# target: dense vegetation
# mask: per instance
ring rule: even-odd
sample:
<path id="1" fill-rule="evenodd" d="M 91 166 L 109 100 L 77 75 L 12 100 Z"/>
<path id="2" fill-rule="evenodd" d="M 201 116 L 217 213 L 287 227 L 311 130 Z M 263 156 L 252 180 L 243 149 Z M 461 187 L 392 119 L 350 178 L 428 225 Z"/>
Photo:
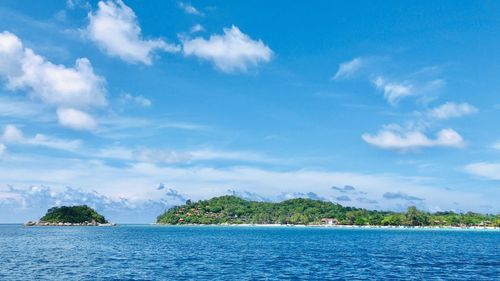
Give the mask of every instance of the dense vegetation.
<path id="1" fill-rule="evenodd" d="M 460 214 L 452 212 L 444 212 L 430 213 L 419 210 L 415 207 L 409 207 L 406 212 L 402 213 L 383 211 L 373 211 L 351 207 L 346 207 L 330 202 L 300 198 L 288 200 L 278 203 L 248 201 L 235 196 L 222 196 L 196 202 L 187 201 L 185 205 L 173 207 L 157 218 L 157 222 L 163 224 L 241 224 L 245 223 L 254 224 L 320 224 L 328 218 L 335 219 L 335 223 L 349 225 L 396 225 L 419 226 L 470 226 L 477 225 L 500 226 L 500 215 L 490 215 L 471 213 Z"/>
<path id="2" fill-rule="evenodd" d="M 46 214 L 39 221 L 54 223 L 78 223 L 91 222 L 95 221 L 97 223 L 108 223 L 106 219 L 101 215 L 91 208 L 85 205 L 79 206 L 68 206 L 54 207 L 48 210 Z"/>

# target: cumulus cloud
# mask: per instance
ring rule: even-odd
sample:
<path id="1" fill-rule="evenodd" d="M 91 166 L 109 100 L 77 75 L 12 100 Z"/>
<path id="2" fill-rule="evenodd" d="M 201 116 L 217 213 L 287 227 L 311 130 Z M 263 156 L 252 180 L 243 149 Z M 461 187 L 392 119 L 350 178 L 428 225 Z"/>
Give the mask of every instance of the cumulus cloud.
<path id="1" fill-rule="evenodd" d="M 239 71 L 245 71 L 252 66 L 256 66 L 260 63 L 269 62 L 272 56 L 272 50 L 260 40 L 256 41 L 240 31 L 239 27 L 233 26 L 230 28 L 223 28 L 224 35 L 211 35 L 209 39 L 198 37 L 193 39 L 187 38 L 182 38 L 183 48 L 183 52 L 185 56 L 193 56 L 210 61 L 221 71 L 229 73 Z"/>
<path id="2" fill-rule="evenodd" d="M 441 130 L 437 133 L 436 138 L 432 139 L 427 136 L 419 130 L 396 130 L 393 128 L 387 127 L 374 135 L 368 134 L 363 134 L 362 139 L 366 142 L 372 145 L 383 149 L 400 150 L 412 150 L 431 147 L 447 147 L 460 148 L 466 145 L 461 135 L 451 128 Z"/>
<path id="3" fill-rule="evenodd" d="M 439 119 L 446 119 L 459 117 L 472 114 L 478 112 L 477 108 L 467 103 L 463 103 L 459 104 L 451 102 L 448 102 L 444 104 L 429 111 L 429 115 L 434 118 Z"/>
<path id="4" fill-rule="evenodd" d="M 421 201 L 425 200 L 425 199 L 407 194 L 402 192 L 387 192 L 383 194 L 383 196 L 384 198 L 390 200 L 398 200 L 417 201 Z"/>
<path id="5" fill-rule="evenodd" d="M 20 129 L 13 125 L 10 124 L 5 126 L 3 133 L 0 138 L 3 142 L 8 143 L 26 145 L 47 147 L 49 148 L 62 150 L 73 151 L 77 150 L 81 145 L 81 141 L 77 140 L 70 140 L 62 139 L 51 137 L 41 134 L 37 134 L 33 137 L 25 137 L 23 133 Z"/>
<path id="6" fill-rule="evenodd" d="M 465 167 L 465 171 L 473 175 L 487 179 L 492 180 L 500 180 L 500 163 L 494 162 L 477 162 L 479 163 L 474 163 L 470 164 Z"/>
<path id="7" fill-rule="evenodd" d="M 200 16 L 204 14 L 199 11 L 199 10 L 189 3 L 179 2 L 179 8 L 181 8 L 185 13 L 193 15 L 197 15 Z"/>
<path id="8" fill-rule="evenodd" d="M 60 190 L 41 185 L 42 186 L 33 186 L 24 189 L 9 187 L 5 190 L 0 190 L 0 213 L 10 215 L 3 218 L 16 222 L 20 222 L 28 220 L 37 220 L 51 207 L 64 205 L 68 206 L 85 204 L 95 209 L 112 221 L 117 222 L 153 222 L 158 214 L 175 205 L 183 204 L 185 201 L 181 194 L 174 190 L 169 190 L 162 199 L 154 200 L 132 200 L 124 198 L 117 198 L 103 195 L 95 191 L 91 192 L 69 187 Z"/>
<path id="9" fill-rule="evenodd" d="M 161 39 L 144 39 L 141 34 L 141 29 L 134 11 L 120 0 L 98 2 L 98 10 L 88 15 L 89 21 L 86 31 L 88 38 L 94 42 L 109 55 L 114 57 L 118 57 L 127 62 L 132 63 L 142 63 L 148 65 L 152 64 L 152 56 L 155 51 L 176 52 L 180 51 L 179 47 L 175 45 L 167 43 Z"/>
<path id="10" fill-rule="evenodd" d="M 363 66 L 364 62 L 360 57 L 357 57 L 350 61 L 345 62 L 340 64 L 338 69 L 336 73 L 333 77 L 332 79 L 335 80 L 340 80 L 349 78 L 357 72 Z"/>
<path id="11" fill-rule="evenodd" d="M 403 82 L 399 82 L 387 81 L 383 76 L 377 76 L 372 82 L 376 88 L 382 91 L 386 100 L 392 105 L 396 105 L 400 100 L 413 94 L 413 90 L 414 86 L 409 82 L 405 81 Z"/>
<path id="12" fill-rule="evenodd" d="M 184 197 L 194 200 L 205 199 L 225 194 L 228 189 L 246 190 L 274 200 L 291 198 L 295 195 L 331 198 L 331 183 L 351 182 L 353 186 L 361 186 L 368 194 L 362 197 L 381 198 L 388 191 L 388 187 L 398 187 L 398 191 L 418 196 L 427 200 L 420 202 L 422 209 L 437 207 L 444 209 L 455 209 L 459 207 L 468 211 L 480 210 L 480 205 L 500 206 L 498 201 L 500 197 L 485 193 L 480 190 L 449 190 L 438 187 L 443 184 L 433 179 L 414 177 L 403 177 L 396 174 L 367 174 L 321 170 L 293 169 L 280 171 L 239 165 L 235 166 L 211 167 L 200 165 L 187 166 L 183 165 L 158 165 L 147 163 L 130 163 L 122 165 L 112 165 L 113 161 L 101 161 L 92 157 L 87 160 L 81 159 L 39 156 L 41 157 L 15 158 L 8 161 L 0 161 L 0 178 L 3 183 L 28 186 L 35 184 L 43 184 L 58 188 L 69 186 L 81 186 L 88 190 L 95 190 L 102 194 L 116 198 L 126 198 L 134 202 L 138 200 L 158 200 L 165 197 L 164 191 L 156 189 L 160 182 L 181 192 Z M 384 200 L 383 206 L 376 206 L 387 210 L 400 210 L 412 202 L 396 200 Z M 360 206 L 358 201 L 352 200 L 349 205 Z M 286 198 L 275 195 L 286 193 Z M 306 190 L 315 194 L 307 194 Z M 458 206 L 452 202 L 459 202 Z"/>
<path id="13" fill-rule="evenodd" d="M 97 121 L 89 114 L 83 111 L 71 108 L 58 108 L 57 113 L 58 119 L 60 124 L 65 127 L 70 128 L 77 130 L 94 130 L 97 126 Z"/>
<path id="14" fill-rule="evenodd" d="M 36 97 L 47 103 L 59 106 L 76 106 L 80 107 L 99 106 L 105 105 L 106 101 L 104 93 L 104 79 L 94 74 L 91 64 L 86 58 L 81 58 L 76 61 L 74 68 L 68 68 L 61 65 L 56 65 L 48 61 L 44 58 L 34 53 L 33 50 L 24 47 L 20 39 L 15 35 L 9 32 L 5 31 L 0 34 L 0 73 L 7 82 L 7 88 L 13 90 L 28 89 Z"/>
<path id="15" fill-rule="evenodd" d="M 4 141 L 11 142 L 16 142 L 21 141 L 24 139 L 23 136 L 22 131 L 17 128 L 16 126 L 12 125 L 7 125 L 6 127 L 5 125 L 4 131 L 2 136 L 2 140 Z"/>
<path id="16" fill-rule="evenodd" d="M 5 79 L 7 88 L 12 91 L 19 90 L 26 90 L 30 93 L 32 97 L 59 108 L 64 107 L 86 109 L 92 107 L 97 107 L 107 105 L 105 94 L 104 79 L 94 73 L 91 65 L 88 59 L 84 58 L 77 59 L 74 67 L 70 68 L 60 65 L 53 64 L 42 57 L 34 53 L 31 49 L 24 47 L 20 39 L 15 35 L 9 32 L 5 31 L 0 34 L 0 76 Z M 66 120 L 59 119 L 60 123 L 64 123 Z"/>

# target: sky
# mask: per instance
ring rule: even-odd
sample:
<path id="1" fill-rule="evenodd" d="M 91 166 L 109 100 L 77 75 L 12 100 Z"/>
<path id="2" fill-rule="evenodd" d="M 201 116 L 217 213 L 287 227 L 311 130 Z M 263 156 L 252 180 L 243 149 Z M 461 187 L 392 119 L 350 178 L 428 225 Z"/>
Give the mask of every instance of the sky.
<path id="1" fill-rule="evenodd" d="M 420 1 L 413 3 L 394 1 L 318 1 L 314 2 L 262 1 L 83 1 L 5 1 L 0 4 L 0 224 L 38 219 L 50 206 L 88 204 L 116 222 L 152 223 L 161 212 L 182 202 L 230 194 L 252 200 L 277 201 L 299 197 L 332 201 L 346 206 L 399 211 L 413 204 L 422 210 L 494 213 L 500 212 L 500 85 L 498 81 L 500 36 L 499 2 Z"/>

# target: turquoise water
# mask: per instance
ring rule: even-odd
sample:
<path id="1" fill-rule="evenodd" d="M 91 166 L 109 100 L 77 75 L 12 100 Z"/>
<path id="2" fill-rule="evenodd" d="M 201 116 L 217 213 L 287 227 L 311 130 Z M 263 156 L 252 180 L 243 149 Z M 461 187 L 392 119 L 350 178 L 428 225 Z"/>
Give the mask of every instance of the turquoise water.
<path id="1" fill-rule="evenodd" d="M 349 229 L 282 227 L 171 227 L 149 226 L 87 227 L 24 227 L 16 225 L 0 225 L 0 280 L 320 280 L 392 279 L 417 280 L 442 279 L 451 280 L 500 280 L 500 231 L 489 231 L 362 229 Z"/>

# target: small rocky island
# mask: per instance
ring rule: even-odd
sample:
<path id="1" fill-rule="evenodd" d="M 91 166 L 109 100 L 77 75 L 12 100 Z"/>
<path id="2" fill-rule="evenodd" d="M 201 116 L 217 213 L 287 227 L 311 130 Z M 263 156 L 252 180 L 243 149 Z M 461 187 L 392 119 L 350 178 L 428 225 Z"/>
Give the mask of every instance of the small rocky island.
<path id="1" fill-rule="evenodd" d="M 24 226 L 114 226 L 114 224 L 108 222 L 105 217 L 101 215 L 91 208 L 86 205 L 80 205 L 78 206 L 66 206 L 56 207 L 50 208 L 47 212 L 38 222 L 28 221 Z"/>

